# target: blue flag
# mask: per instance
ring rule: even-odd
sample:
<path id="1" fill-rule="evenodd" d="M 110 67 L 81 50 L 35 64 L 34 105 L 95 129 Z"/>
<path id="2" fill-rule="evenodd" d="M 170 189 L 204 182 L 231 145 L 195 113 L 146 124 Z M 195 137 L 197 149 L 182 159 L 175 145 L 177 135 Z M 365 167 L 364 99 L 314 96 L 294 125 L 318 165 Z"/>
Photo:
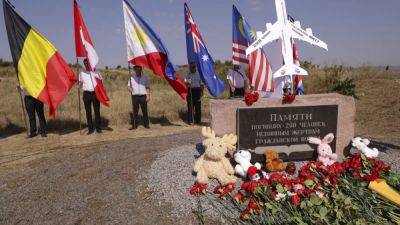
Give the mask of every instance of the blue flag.
<path id="1" fill-rule="evenodd" d="M 207 49 L 200 33 L 197 26 L 194 21 L 192 17 L 189 9 L 186 3 L 184 4 L 185 24 L 187 51 L 188 63 L 196 63 L 200 76 L 212 96 L 217 97 L 223 93 L 226 88 L 225 82 L 215 75 L 215 65 L 213 60 Z"/>

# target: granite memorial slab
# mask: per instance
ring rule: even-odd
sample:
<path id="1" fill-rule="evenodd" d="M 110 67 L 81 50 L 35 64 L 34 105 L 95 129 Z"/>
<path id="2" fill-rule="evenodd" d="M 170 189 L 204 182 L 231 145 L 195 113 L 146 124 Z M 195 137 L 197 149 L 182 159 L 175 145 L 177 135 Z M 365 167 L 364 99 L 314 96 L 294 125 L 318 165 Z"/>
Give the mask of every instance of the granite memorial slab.
<path id="1" fill-rule="evenodd" d="M 306 142 L 306 138 L 313 136 L 322 138 L 329 133 L 334 133 L 335 138 L 331 146 L 333 150 L 341 157 L 347 155 L 351 141 L 354 136 L 355 106 L 355 102 L 354 98 L 334 93 L 329 94 L 321 94 L 297 96 L 295 101 L 291 104 L 282 104 L 281 99 L 266 98 L 262 98 L 252 106 L 247 106 L 242 99 L 214 99 L 210 101 L 211 126 L 217 135 L 221 135 L 233 133 L 238 135 L 238 149 L 250 149 L 254 152 L 261 153 L 268 149 L 278 151 L 285 160 L 305 160 L 316 156 L 316 146 L 310 145 Z"/>

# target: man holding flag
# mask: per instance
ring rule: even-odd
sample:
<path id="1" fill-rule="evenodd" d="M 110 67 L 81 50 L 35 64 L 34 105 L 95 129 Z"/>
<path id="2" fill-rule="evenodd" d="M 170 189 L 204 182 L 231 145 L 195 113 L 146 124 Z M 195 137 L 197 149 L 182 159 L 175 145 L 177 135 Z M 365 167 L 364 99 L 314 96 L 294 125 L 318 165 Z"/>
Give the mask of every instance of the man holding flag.
<path id="1" fill-rule="evenodd" d="M 179 95 L 182 99 L 186 99 L 187 93 L 187 89 L 185 84 L 175 76 L 178 69 L 172 62 L 167 49 L 161 39 L 138 13 L 134 9 L 129 3 L 128 0 L 123 0 L 123 7 L 125 31 L 127 44 L 127 50 L 128 62 L 133 65 L 139 66 L 151 70 L 156 75 L 166 80 L 169 84 Z"/>
<path id="2" fill-rule="evenodd" d="M 185 24 L 188 63 L 196 63 L 198 71 L 203 82 L 207 87 L 209 91 L 212 96 L 217 97 L 223 93 L 226 88 L 225 82 L 218 77 L 215 73 L 215 66 L 214 61 L 208 51 L 206 47 L 197 25 L 194 21 L 188 6 L 185 2 L 184 6 Z"/>
<path id="3" fill-rule="evenodd" d="M 232 13 L 233 18 L 232 37 L 232 60 L 234 65 L 238 65 L 249 70 L 249 78 L 251 86 L 255 91 L 268 92 L 274 92 L 273 77 L 271 70 L 271 67 L 266 54 L 262 49 L 259 49 L 248 56 L 250 57 L 246 57 L 245 50 L 252 42 L 256 40 L 256 34 L 234 5 Z"/>
<path id="4" fill-rule="evenodd" d="M 3 9 L 5 22 L 10 48 L 20 87 L 26 91 L 27 95 L 43 103 L 49 107 L 50 118 L 55 118 L 55 113 L 57 106 L 61 103 L 72 87 L 76 83 L 76 78 L 73 72 L 54 46 L 35 29 L 30 26 L 20 15 L 18 15 L 9 1 L 3 0 Z M 40 103 L 34 104 L 39 107 Z M 35 129 L 31 127 L 32 132 Z"/>
<path id="5" fill-rule="evenodd" d="M 97 133 L 102 133 L 101 129 L 100 106 L 100 102 L 106 106 L 109 106 L 109 98 L 102 82 L 102 78 L 98 72 L 96 72 L 96 66 L 99 60 L 98 56 L 95 50 L 87 28 L 79 9 L 79 7 L 76 0 L 74 0 L 74 27 L 75 35 L 76 57 L 84 57 L 84 64 L 87 71 L 79 73 L 79 78 L 80 86 L 83 90 L 83 99 L 85 108 L 88 127 L 88 134 L 92 134 L 94 132 L 94 128 L 92 118 L 92 104 L 95 115 L 95 128 Z"/>

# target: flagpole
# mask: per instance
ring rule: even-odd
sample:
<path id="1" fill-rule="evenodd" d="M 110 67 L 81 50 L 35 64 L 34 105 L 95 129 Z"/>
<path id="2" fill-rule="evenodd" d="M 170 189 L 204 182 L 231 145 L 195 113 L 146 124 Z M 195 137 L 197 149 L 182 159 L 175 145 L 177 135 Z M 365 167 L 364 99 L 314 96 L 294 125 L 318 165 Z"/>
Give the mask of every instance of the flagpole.
<path id="1" fill-rule="evenodd" d="M 27 135 L 29 138 L 29 131 L 27 123 L 25 107 L 24 106 L 24 101 L 22 96 L 20 82 L 18 77 L 18 73 L 17 69 L 14 70 L 16 70 L 18 85 L 17 89 L 19 93 L 21 103 L 22 111 L 23 111 L 22 115 L 24 122 L 24 123 L 26 130 Z"/>
<path id="2" fill-rule="evenodd" d="M 135 105 L 133 93 L 132 79 L 130 63 L 128 61 L 128 71 L 130 87 L 132 91 L 130 94 L 132 105 L 132 120 L 133 120 L 132 124 L 133 128 L 136 128 L 136 118 L 134 110 Z"/>
<path id="3" fill-rule="evenodd" d="M 81 136 L 82 134 L 82 123 L 81 106 L 81 91 L 80 84 L 78 84 L 78 90 L 77 88 L 78 96 L 78 107 L 79 123 L 79 132 Z M 80 68 L 79 65 L 79 59 L 80 58 L 76 57 L 76 63 L 77 71 L 78 81 L 79 79 Z"/>
<path id="4" fill-rule="evenodd" d="M 191 99 L 190 98 L 191 104 L 190 103 L 191 111 L 192 124 L 194 127 L 194 110 L 193 99 L 192 90 L 191 86 L 192 87 L 191 81 L 190 79 L 189 88 L 189 92 Z"/>

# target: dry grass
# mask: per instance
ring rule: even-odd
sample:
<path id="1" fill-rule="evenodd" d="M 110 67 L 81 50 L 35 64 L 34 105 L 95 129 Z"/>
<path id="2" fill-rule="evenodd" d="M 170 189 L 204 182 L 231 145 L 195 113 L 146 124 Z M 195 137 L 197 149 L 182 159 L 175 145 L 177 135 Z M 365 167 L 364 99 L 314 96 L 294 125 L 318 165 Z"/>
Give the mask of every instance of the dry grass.
<path id="1" fill-rule="evenodd" d="M 400 89 L 400 70 L 386 71 L 377 68 L 361 67 L 362 68 L 325 69 L 313 68 L 309 70 L 311 75 L 303 79 L 307 94 L 328 92 L 330 88 L 331 77 L 336 75 L 338 80 L 348 77 L 354 79 L 356 85 L 357 105 L 356 132 L 359 135 L 367 136 L 393 142 L 400 143 L 400 101 L 396 94 Z M 114 70 L 102 71 L 105 81 L 106 88 L 111 99 L 111 108 L 101 107 L 105 125 L 112 127 L 119 127 L 126 126 L 130 123 L 131 101 L 130 96 L 127 90 L 128 70 Z M 149 105 L 149 113 L 153 124 L 165 125 L 178 121 L 180 122 L 186 118 L 186 102 L 180 99 L 164 80 L 146 72 L 150 78 L 152 93 L 152 99 Z M 23 132 L 24 128 L 21 111 L 21 105 L 17 91 L 15 90 L 16 80 L 13 68 L 0 68 L 0 77 L 2 81 L 0 85 L 0 93 L 2 100 L 0 104 L 0 137 Z M 77 90 L 75 86 L 57 111 L 57 119 L 49 122 L 49 129 L 54 130 L 75 130 L 79 127 Z M 207 94 L 203 100 L 203 118 L 207 119 L 209 112 L 208 101 L 211 97 Z M 223 65 L 217 68 L 217 73 L 222 74 L 228 69 Z M 82 107 L 82 120 L 85 121 L 84 111 Z M 181 74 L 186 69 L 182 68 Z M 223 97 L 228 96 L 225 92 Z"/>
<path id="2" fill-rule="evenodd" d="M 101 114 L 105 125 L 116 127 L 124 126 L 130 124 L 130 115 L 132 108 L 130 95 L 127 90 L 128 74 L 127 70 L 122 69 L 120 70 L 114 70 L 102 71 L 105 86 L 110 98 L 111 108 L 101 106 Z M 186 101 L 181 99 L 169 86 L 164 80 L 153 75 L 148 75 L 151 83 L 151 100 L 149 104 L 149 115 L 152 124 L 165 124 L 186 119 Z M 0 68 L 0 78 L 2 79 L 0 91 L 2 98 L 0 102 L 0 130 L 3 134 L 0 133 L 0 137 L 6 135 L 6 133 L 18 133 L 24 130 L 24 125 L 22 115 L 21 105 L 18 92 L 16 90 L 16 78 L 12 68 Z M 76 130 L 79 126 L 78 101 L 78 97 L 77 86 L 75 86 L 57 110 L 57 119 L 49 122 L 49 130 L 66 129 L 72 129 Z M 204 119 L 207 120 L 208 116 L 208 102 L 209 96 L 207 95 L 203 100 L 203 109 Z M 86 120 L 84 115 L 83 102 L 81 102 L 82 106 L 82 122 Z M 145 73 L 150 74 L 147 70 Z"/>

